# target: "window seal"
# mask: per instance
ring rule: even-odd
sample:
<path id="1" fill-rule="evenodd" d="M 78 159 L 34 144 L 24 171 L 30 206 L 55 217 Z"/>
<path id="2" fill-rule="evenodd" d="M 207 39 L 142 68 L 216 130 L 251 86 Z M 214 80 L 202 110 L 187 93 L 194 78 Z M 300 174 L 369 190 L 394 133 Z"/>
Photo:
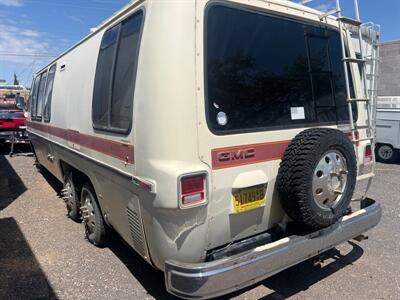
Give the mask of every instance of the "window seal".
<path id="1" fill-rule="evenodd" d="M 46 81 L 46 85 L 45 94 L 45 96 L 47 91 L 48 77 L 51 68 L 55 67 L 54 75 L 53 79 L 52 88 L 51 94 L 52 94 L 51 102 L 52 102 L 53 96 L 54 87 L 54 83 L 57 71 L 57 63 L 53 63 L 48 69 L 48 73 Z M 43 119 L 45 123 L 50 123 L 51 121 L 51 108 L 50 106 L 49 114 L 49 118 L 46 118 L 44 112 L 45 114 L 46 104 L 47 106 L 47 101 L 46 101 L 43 106 L 43 114 L 42 112 Z M 48 99 L 43 99 L 46 100 Z"/>
<path id="2" fill-rule="evenodd" d="M 317 122 L 308 124 L 304 123 L 300 123 L 289 125 L 282 125 L 262 127 L 247 128 L 243 128 L 227 130 L 219 130 L 214 128 L 211 124 L 211 118 L 209 110 L 210 101 L 208 95 L 208 70 L 207 63 L 208 53 L 207 48 L 208 42 L 208 17 L 210 9 L 215 6 L 220 6 L 239 10 L 265 16 L 273 17 L 309 25 L 322 27 L 333 30 L 340 34 L 342 34 L 337 27 L 331 26 L 333 25 L 318 22 L 277 12 L 267 12 L 260 8 L 253 7 L 249 7 L 245 5 L 236 3 L 229 3 L 217 0 L 210 2 L 206 5 L 203 20 L 203 76 L 204 92 L 205 112 L 205 116 L 208 129 L 212 134 L 219 136 L 225 136 L 239 134 L 263 132 L 269 131 L 268 132 L 280 130 L 289 130 L 293 129 L 310 128 L 322 126 L 336 126 L 344 124 L 348 124 L 348 121 L 339 121 L 337 117 L 335 122 Z M 354 75 L 352 71 L 350 75 L 354 84 Z M 358 120 L 358 107 L 355 108 L 356 115 Z M 349 51 L 347 43 L 346 44 L 346 51 Z M 332 96 L 336 104 L 336 101 L 334 94 Z M 337 112 L 337 106 L 336 108 L 336 114 Z"/>
<path id="3" fill-rule="evenodd" d="M 111 126 L 111 114 L 112 98 L 113 88 L 115 77 L 116 66 L 120 44 L 121 33 L 122 27 L 123 22 L 129 19 L 134 17 L 142 12 L 142 18 L 140 26 L 139 39 L 139 43 L 136 55 L 137 60 L 136 64 L 136 70 L 134 80 L 136 82 L 137 75 L 139 62 L 139 57 L 141 46 L 145 20 L 146 15 L 146 11 L 144 6 L 142 6 L 115 24 L 106 29 L 102 37 L 111 29 L 119 25 L 118 34 L 116 42 L 116 46 L 112 66 L 112 76 L 108 92 L 108 102 L 107 121 L 108 125 L 106 126 L 95 124 L 94 120 L 93 109 L 94 98 L 92 95 L 92 127 L 97 131 L 107 132 L 119 134 L 126 136 L 130 134 L 132 130 L 133 124 L 133 120 L 134 94 L 132 101 L 132 115 L 130 119 L 129 125 L 126 129 L 124 128 L 119 128 Z M 97 66 L 100 55 L 101 41 L 100 43 L 96 66 L 96 72 L 97 70 Z M 93 88 L 93 96 L 95 91 Z"/>
<path id="4" fill-rule="evenodd" d="M 42 116 L 37 116 L 37 108 L 39 97 L 40 87 L 42 79 L 43 74 L 44 74 L 49 70 L 45 69 L 39 74 L 35 77 L 35 80 L 38 76 L 39 78 L 39 80 L 37 90 L 35 91 L 36 93 L 36 102 L 34 115 L 31 109 L 31 120 L 33 121 L 40 122 L 42 121 L 43 111 L 43 106 L 42 109 Z M 46 77 L 45 89 L 46 89 L 47 79 Z M 35 89 L 35 86 L 34 87 Z"/>

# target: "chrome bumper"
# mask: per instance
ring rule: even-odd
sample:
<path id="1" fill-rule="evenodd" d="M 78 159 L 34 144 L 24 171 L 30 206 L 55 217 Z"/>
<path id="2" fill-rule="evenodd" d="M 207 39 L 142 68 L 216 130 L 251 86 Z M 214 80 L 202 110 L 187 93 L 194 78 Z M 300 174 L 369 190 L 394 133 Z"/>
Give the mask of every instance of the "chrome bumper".
<path id="1" fill-rule="evenodd" d="M 338 222 L 331 226 L 304 236 L 291 236 L 256 248 L 234 256 L 215 261 L 202 263 L 183 263 L 175 261 L 167 261 L 165 265 L 165 273 L 166 287 L 169 292 L 182 298 L 199 299 L 205 299 L 223 295 L 256 283 L 285 269 L 360 235 L 378 224 L 382 214 L 380 205 L 371 199 L 365 199 L 364 208 L 344 217 Z"/>

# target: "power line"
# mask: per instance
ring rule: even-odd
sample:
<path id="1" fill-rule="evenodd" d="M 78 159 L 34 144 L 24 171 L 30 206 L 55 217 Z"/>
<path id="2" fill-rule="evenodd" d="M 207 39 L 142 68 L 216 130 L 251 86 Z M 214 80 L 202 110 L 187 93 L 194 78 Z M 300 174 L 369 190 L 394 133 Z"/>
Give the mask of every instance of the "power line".
<path id="1" fill-rule="evenodd" d="M 17 57 L 29 57 L 46 58 L 53 58 L 58 56 L 56 55 L 55 55 L 47 53 L 24 53 L 6 52 L 1 52 L 0 50 L 0 56 Z"/>
<path id="2" fill-rule="evenodd" d="M 64 7 L 79 8 L 84 9 L 101 10 L 108 11 L 109 9 L 108 7 L 102 6 L 89 6 L 77 4 L 61 2 L 47 2 L 39 0 L 25 0 L 26 3 L 36 4 L 37 5 L 56 6 Z M 120 3 L 104 2 L 104 4 L 113 4 L 122 5 Z"/>

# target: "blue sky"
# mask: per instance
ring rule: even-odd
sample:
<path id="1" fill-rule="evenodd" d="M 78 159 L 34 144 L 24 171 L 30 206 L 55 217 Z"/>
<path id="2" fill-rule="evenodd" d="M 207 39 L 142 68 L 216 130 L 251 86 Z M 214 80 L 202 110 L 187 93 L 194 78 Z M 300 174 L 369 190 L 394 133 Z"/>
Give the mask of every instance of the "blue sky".
<path id="1" fill-rule="evenodd" d="M 29 86 L 34 72 L 50 60 L 50 58 L 39 58 L 15 56 L 9 56 L 13 54 L 44 54 L 57 55 L 65 50 L 89 33 L 90 28 L 94 27 L 128 2 L 128 0 L 0 0 L 0 79 L 4 79 L 10 82 L 15 71 L 22 84 Z M 396 40 L 400 38 L 400 0 L 359 0 L 361 17 L 363 21 L 372 21 L 382 25 L 382 41 Z M 331 8 L 334 4 L 334 0 L 313 0 L 309 5 L 324 10 Z M 341 0 L 344 15 L 353 16 L 353 0 Z M 173 1 L 171 0 L 158 0 L 162 1 Z"/>

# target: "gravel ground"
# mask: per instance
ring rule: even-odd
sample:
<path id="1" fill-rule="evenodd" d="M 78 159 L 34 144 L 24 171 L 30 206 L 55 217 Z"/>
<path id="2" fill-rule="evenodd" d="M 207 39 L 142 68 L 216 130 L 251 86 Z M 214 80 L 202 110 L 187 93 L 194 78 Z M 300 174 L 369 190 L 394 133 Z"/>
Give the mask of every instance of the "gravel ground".
<path id="1" fill-rule="evenodd" d="M 0 299 L 175 299 L 165 292 L 163 274 L 149 266 L 132 250 L 121 241 L 115 241 L 108 247 L 100 249 L 93 246 L 84 240 L 83 227 L 67 218 L 64 204 L 58 196 L 61 186 L 52 176 L 45 172 L 41 174 L 35 171 L 33 158 L 27 155 L 18 155 L 12 158 L 2 155 L 7 152 L 0 153 Z M 379 200 L 384 210 L 382 221 L 378 226 L 369 232 L 369 239 L 360 243 L 351 241 L 328 252 L 327 259 L 321 264 L 315 266 L 312 260 L 299 264 L 241 292 L 230 295 L 224 298 L 245 299 L 390 299 L 400 299 L 400 186 L 397 181 L 400 176 L 400 165 L 390 165 L 378 164 L 376 179 L 369 193 L 370 197 Z"/>

